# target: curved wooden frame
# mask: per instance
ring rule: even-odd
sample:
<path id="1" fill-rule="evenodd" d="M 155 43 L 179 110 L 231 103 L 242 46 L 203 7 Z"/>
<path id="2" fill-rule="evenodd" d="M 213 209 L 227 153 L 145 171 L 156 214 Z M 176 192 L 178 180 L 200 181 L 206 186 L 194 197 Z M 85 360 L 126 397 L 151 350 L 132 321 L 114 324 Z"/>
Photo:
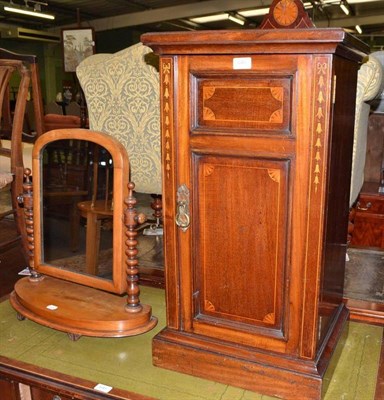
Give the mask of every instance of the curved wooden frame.
<path id="1" fill-rule="evenodd" d="M 79 128 L 80 129 L 60 129 L 49 131 L 37 139 L 33 151 L 33 183 L 34 203 L 33 207 L 34 217 L 34 236 L 35 240 L 34 261 L 34 267 L 37 272 L 110 292 L 121 294 L 125 292 L 127 288 L 125 265 L 126 256 L 124 249 L 124 239 L 125 231 L 123 222 L 124 206 L 124 200 L 128 193 L 127 185 L 129 177 L 129 162 L 127 153 L 123 145 L 114 138 L 103 133 Z M 42 251 L 42 222 L 41 224 L 42 210 L 41 177 L 42 173 L 41 169 L 42 151 L 46 145 L 52 142 L 65 139 L 82 140 L 87 140 L 98 144 L 105 147 L 109 152 L 113 158 L 114 170 L 114 202 L 113 225 L 113 277 L 112 281 L 107 280 L 99 277 L 77 273 L 63 269 L 44 263 Z"/>

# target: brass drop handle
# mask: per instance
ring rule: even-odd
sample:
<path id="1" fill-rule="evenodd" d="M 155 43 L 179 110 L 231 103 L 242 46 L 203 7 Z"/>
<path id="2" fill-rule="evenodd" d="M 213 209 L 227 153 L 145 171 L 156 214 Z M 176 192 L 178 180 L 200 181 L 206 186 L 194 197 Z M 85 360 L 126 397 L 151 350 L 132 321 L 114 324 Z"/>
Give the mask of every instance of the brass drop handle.
<path id="1" fill-rule="evenodd" d="M 177 226 L 184 232 L 187 230 L 190 224 L 189 201 L 189 191 L 186 185 L 182 184 L 177 191 L 177 207 L 175 221 Z"/>
<path id="2" fill-rule="evenodd" d="M 176 224 L 178 226 L 184 230 L 184 231 L 189 227 L 190 223 L 190 219 L 188 211 L 187 203 L 185 201 L 181 201 L 177 203 Z"/>
<path id="3" fill-rule="evenodd" d="M 370 207 L 371 209 L 372 203 L 370 202 L 369 201 L 366 205 L 366 207 L 360 207 L 360 202 L 358 202 L 357 205 L 357 209 L 360 211 L 367 211 Z"/>

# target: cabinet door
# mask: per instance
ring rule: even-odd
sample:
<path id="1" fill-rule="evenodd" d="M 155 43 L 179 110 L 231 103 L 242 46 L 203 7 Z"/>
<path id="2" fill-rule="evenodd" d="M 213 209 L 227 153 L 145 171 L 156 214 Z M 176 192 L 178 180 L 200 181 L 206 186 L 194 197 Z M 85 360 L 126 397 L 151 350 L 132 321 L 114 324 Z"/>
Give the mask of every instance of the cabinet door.
<path id="1" fill-rule="evenodd" d="M 188 208 L 191 219 L 189 228 L 179 229 L 175 236 L 177 246 L 170 245 L 166 250 L 168 255 L 168 285 L 180 288 L 180 301 L 171 299 L 170 304 L 180 304 L 179 309 L 170 308 L 168 320 L 170 326 L 179 324 L 179 329 L 215 338 L 286 353 L 298 354 L 300 342 L 306 342 L 301 354 L 313 357 L 316 334 L 316 298 L 313 294 L 318 288 L 323 212 L 324 164 L 327 150 L 326 137 L 329 121 L 330 61 L 327 57 L 258 55 L 246 58 L 250 69 L 235 70 L 236 57 L 226 56 L 204 57 L 177 57 L 175 72 L 178 76 L 176 91 L 177 122 L 174 135 L 167 138 L 167 114 L 165 118 L 165 166 L 175 163 L 175 190 L 186 185 L 189 191 Z M 169 218 L 170 201 L 166 199 L 166 218 Z M 175 144 L 175 154 L 170 151 L 172 139 Z M 172 226 L 167 232 L 169 239 L 174 231 Z M 180 214 L 180 204 L 174 212 Z M 178 267 L 172 272 L 173 264 Z"/>
<path id="2" fill-rule="evenodd" d="M 289 192 L 288 179 L 290 172 L 290 161 L 286 159 L 268 160 L 257 157 L 195 155 L 192 160 L 197 173 L 194 179 L 194 191 L 195 203 L 198 207 L 198 212 L 194 213 L 193 225 L 196 230 L 194 247 L 196 251 L 192 266 L 194 273 L 194 286 L 193 327 L 194 331 L 209 334 L 206 327 L 221 326 L 221 335 L 227 338 L 226 328 L 230 328 L 236 323 L 237 329 L 251 334 L 258 330 L 273 337 L 284 338 L 284 320 L 285 288 L 284 281 L 287 277 L 287 257 Z"/>

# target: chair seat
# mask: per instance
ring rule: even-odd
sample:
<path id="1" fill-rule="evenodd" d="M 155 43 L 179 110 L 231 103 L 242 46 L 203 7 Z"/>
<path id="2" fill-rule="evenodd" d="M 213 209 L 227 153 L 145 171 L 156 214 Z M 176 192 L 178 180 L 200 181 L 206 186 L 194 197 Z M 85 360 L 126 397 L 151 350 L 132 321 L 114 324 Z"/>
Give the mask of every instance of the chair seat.
<path id="1" fill-rule="evenodd" d="M 10 172 L 6 172 L 0 171 L 0 189 L 3 188 L 9 184 L 13 181 L 13 176 Z"/>
<path id="2" fill-rule="evenodd" d="M 23 162 L 24 168 L 28 168 L 32 169 L 32 159 L 33 143 L 30 143 L 22 142 L 22 152 Z M 11 169 L 11 163 L 10 158 L 1 157 L 0 160 L 0 170 L 2 173 L 7 172 L 5 173 L 10 173 Z M 0 147 L 4 149 L 11 149 L 11 140 L 1 139 L 1 145 Z"/>

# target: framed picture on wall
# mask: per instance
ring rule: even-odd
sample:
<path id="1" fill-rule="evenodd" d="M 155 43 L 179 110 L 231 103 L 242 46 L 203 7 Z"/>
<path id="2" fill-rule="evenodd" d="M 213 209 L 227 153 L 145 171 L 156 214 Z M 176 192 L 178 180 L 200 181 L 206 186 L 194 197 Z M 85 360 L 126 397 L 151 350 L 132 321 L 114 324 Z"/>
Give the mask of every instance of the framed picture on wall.
<path id="1" fill-rule="evenodd" d="M 95 53 L 95 49 L 94 32 L 92 28 L 79 28 L 77 29 L 62 29 L 62 36 L 63 50 L 64 68 L 65 72 L 75 72 L 78 65 L 86 58 Z"/>

